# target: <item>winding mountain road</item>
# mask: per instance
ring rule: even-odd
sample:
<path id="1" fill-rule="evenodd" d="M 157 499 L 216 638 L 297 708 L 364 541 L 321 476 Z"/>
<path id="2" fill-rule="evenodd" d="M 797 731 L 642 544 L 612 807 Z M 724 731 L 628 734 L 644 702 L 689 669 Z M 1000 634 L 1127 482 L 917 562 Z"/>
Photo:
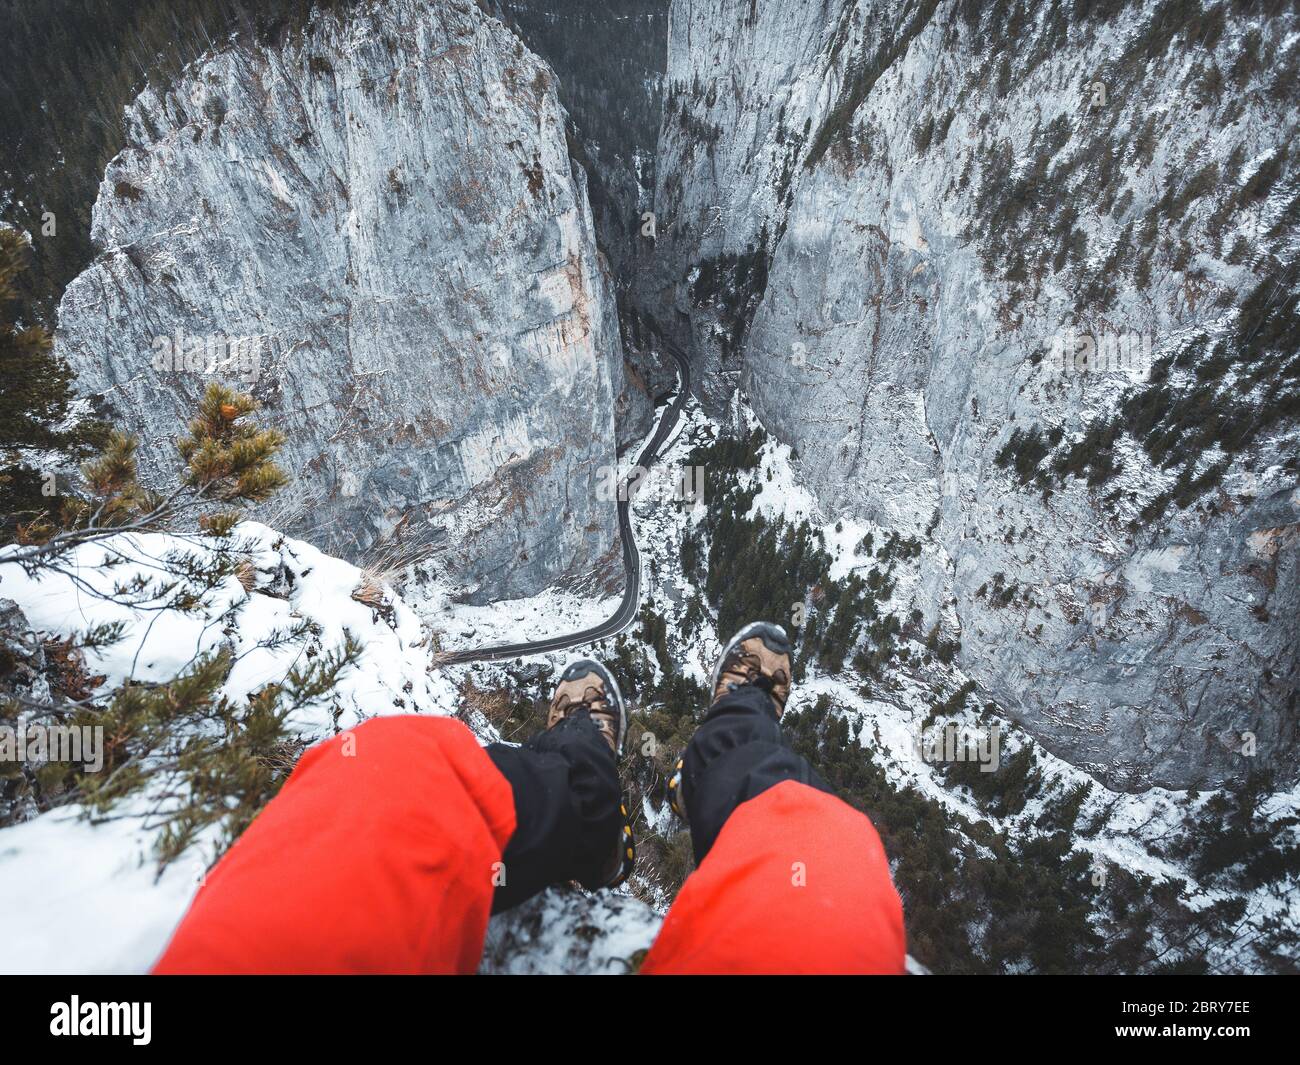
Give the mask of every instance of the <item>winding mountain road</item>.
<path id="1" fill-rule="evenodd" d="M 631 525 L 629 495 L 622 482 L 618 495 L 618 522 L 623 551 L 625 589 L 620 605 L 612 617 L 599 625 L 579 631 L 538 640 L 488 646 L 479 648 L 444 652 L 436 660 L 443 665 L 498 660 L 565 649 L 590 643 L 615 635 L 627 628 L 635 618 L 640 601 L 641 559 Z M 655 431 L 638 456 L 634 466 L 648 471 L 659 456 L 659 450 L 672 434 L 691 388 L 690 365 L 687 355 L 652 324 L 651 329 L 678 366 L 678 386 L 676 394 L 664 408 Z"/>

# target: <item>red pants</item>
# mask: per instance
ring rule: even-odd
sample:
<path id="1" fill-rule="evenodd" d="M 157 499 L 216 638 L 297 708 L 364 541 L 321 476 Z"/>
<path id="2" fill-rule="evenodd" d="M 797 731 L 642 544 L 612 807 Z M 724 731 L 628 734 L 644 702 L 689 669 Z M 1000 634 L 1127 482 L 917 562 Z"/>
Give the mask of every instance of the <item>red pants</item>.
<path id="1" fill-rule="evenodd" d="M 308 751 L 283 789 L 210 873 L 154 970 L 161 973 L 472 973 L 478 968 L 503 851 L 517 827 L 512 787 L 465 726 L 445 717 L 397 716 L 374 719 Z M 905 951 L 902 911 L 881 843 L 869 819 L 830 794 L 788 779 L 737 806 L 675 902 L 641 970 L 648 973 L 901 973 Z"/>

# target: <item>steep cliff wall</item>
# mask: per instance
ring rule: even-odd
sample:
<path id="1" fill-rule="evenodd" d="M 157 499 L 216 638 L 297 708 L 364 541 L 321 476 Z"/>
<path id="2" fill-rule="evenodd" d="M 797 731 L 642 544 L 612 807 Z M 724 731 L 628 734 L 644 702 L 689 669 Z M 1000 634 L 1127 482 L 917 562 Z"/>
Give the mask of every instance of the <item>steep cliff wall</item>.
<path id="1" fill-rule="evenodd" d="M 1118 787 L 1222 781 L 1265 766 L 1293 775 L 1300 666 L 1300 472 L 1296 452 L 1300 366 L 1294 305 L 1297 184 L 1290 149 L 1300 48 L 1292 12 L 1221 3 L 990 4 L 685 0 L 673 4 L 656 201 L 663 237 L 641 295 L 694 346 L 703 396 L 715 404 L 742 386 L 769 430 L 797 451 L 801 474 L 828 509 L 925 539 L 918 607 L 960 634 L 962 666 L 1049 747 Z M 1116 367 L 1108 346 L 1133 338 L 1139 365 Z"/>
<path id="2" fill-rule="evenodd" d="M 647 229 L 645 214 L 653 208 L 656 151 L 665 71 L 669 0 L 567 0 L 559 6 L 547 0 L 494 0 L 493 9 L 557 74 L 561 102 L 569 113 L 570 152 L 586 175 L 598 244 L 609 262 L 617 290 L 628 370 L 627 403 L 616 413 L 620 449 L 640 440 L 650 428 L 654 398 L 672 388 L 677 377 L 671 359 L 663 354 L 636 315 L 636 301 L 627 299 L 653 257 L 654 241 Z"/>
<path id="3" fill-rule="evenodd" d="M 395 0 L 343 19 L 320 18 L 283 51 L 234 47 L 190 67 L 176 85 L 144 92 L 128 111 L 132 143 L 108 166 L 95 207 L 93 237 L 104 253 L 70 285 L 61 304 L 58 344 L 89 392 L 102 394 L 118 418 L 141 435 L 144 465 L 155 474 L 173 463 L 172 439 L 210 376 L 251 386 L 270 422 L 287 432 L 286 463 L 300 492 L 289 511 L 267 515 L 282 527 L 354 559 L 386 542 L 407 553 L 435 549 L 471 599 L 526 595 L 558 580 L 607 581 L 619 554 L 614 505 L 597 497 L 596 478 L 615 453 L 614 410 L 623 386 L 622 354 L 610 283 L 595 242 L 583 175 L 570 161 L 554 76 L 512 33 L 472 5 L 434 0 Z M 196 339 L 212 346 L 209 356 L 191 354 Z"/>

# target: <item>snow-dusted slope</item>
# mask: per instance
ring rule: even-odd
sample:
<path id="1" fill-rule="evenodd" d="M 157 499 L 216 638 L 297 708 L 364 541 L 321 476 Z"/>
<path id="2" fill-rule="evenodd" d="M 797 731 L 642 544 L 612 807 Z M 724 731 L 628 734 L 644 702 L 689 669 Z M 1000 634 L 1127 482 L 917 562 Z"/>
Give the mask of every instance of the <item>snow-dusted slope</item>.
<path id="1" fill-rule="evenodd" d="M 239 701 L 317 653 L 340 647 L 349 632 L 364 643 L 363 657 L 329 701 L 307 708 L 291 725 L 306 740 L 318 739 L 377 715 L 403 711 L 446 711 L 447 684 L 429 672 L 431 652 L 427 628 L 393 590 L 379 586 L 371 596 L 364 590 L 374 579 L 355 566 L 256 522 L 243 522 L 221 548 L 247 560 L 243 580 L 228 576 L 195 617 L 173 610 L 158 611 L 156 600 L 133 606 L 118 591 L 138 578 L 157 580 L 177 554 L 205 553 L 206 541 L 156 533 L 115 537 L 74 550 L 63 571 L 31 579 L 12 564 L 2 567 L 0 592 L 19 606 L 32 629 L 66 639 L 100 624 L 123 623 L 125 639 L 108 647 L 87 649 L 85 669 L 109 690 L 129 679 L 155 683 L 170 680 L 199 656 L 227 646 L 237 660 L 223 691 Z M 312 637 L 305 645 L 265 646 L 271 635 L 305 621 L 312 625 Z"/>

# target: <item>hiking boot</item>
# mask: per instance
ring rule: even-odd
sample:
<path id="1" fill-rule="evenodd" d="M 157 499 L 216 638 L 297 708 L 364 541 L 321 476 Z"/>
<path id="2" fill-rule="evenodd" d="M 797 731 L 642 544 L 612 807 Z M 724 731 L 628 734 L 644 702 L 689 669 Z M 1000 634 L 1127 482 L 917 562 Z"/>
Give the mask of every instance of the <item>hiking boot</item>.
<path id="1" fill-rule="evenodd" d="M 777 719 L 781 718 L 790 690 L 792 668 L 789 639 L 783 627 L 768 622 L 755 622 L 745 626 L 731 638 L 715 665 L 711 680 L 712 705 L 734 688 L 750 684 L 765 690 L 771 699 Z"/>
<path id="2" fill-rule="evenodd" d="M 789 694 L 792 669 L 789 641 L 784 629 L 777 625 L 764 622 L 756 622 L 745 626 L 730 639 L 714 667 L 711 682 L 712 693 L 711 707 L 734 688 L 750 684 L 766 692 L 770 699 L 777 720 L 781 717 Z M 667 782 L 667 792 L 671 808 L 684 822 L 689 820 L 685 811 L 684 754 L 676 764 Z"/>
<path id="3" fill-rule="evenodd" d="M 626 708 L 617 684 L 602 664 L 590 659 L 580 659 L 569 664 L 563 672 L 552 696 L 546 727 L 549 731 L 562 720 L 581 710 L 586 710 L 609 744 L 616 758 L 621 757 L 627 726 Z"/>
<path id="4" fill-rule="evenodd" d="M 585 711 L 608 743 L 616 760 L 621 759 L 627 728 L 626 706 L 616 681 L 604 666 L 592 659 L 580 659 L 569 664 L 562 673 L 551 700 L 546 727 L 548 731 L 567 718 Z M 582 882 L 588 890 L 617 887 L 625 881 L 633 869 L 635 860 L 635 845 L 625 798 L 620 798 L 620 829 L 605 869 L 592 882 Z"/>

